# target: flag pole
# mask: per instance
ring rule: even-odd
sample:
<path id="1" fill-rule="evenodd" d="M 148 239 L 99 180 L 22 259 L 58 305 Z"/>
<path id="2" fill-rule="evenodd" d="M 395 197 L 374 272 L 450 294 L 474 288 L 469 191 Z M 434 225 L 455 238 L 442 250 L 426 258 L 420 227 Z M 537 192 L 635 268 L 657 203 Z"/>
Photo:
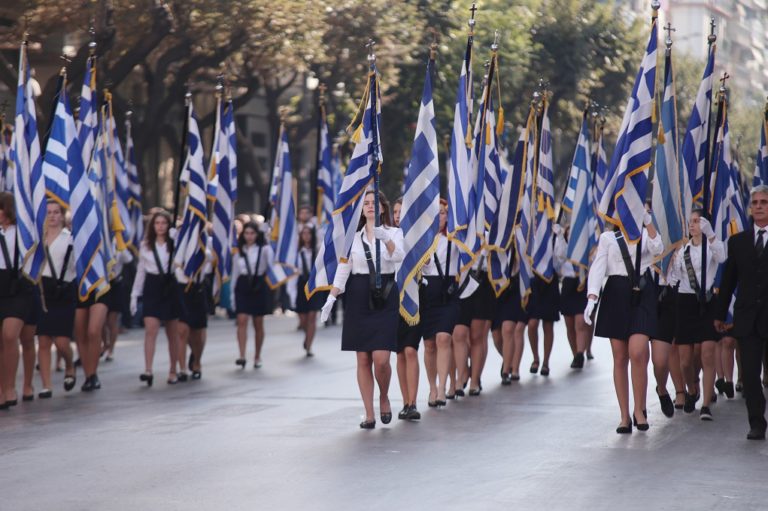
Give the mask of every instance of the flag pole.
<path id="1" fill-rule="evenodd" d="M 180 191 L 181 177 L 185 163 L 188 125 L 189 123 L 189 108 L 191 104 L 191 100 L 192 96 L 189 90 L 185 94 L 185 104 L 182 134 L 180 149 L 180 160 L 179 169 L 176 181 L 174 198 L 173 221 L 171 227 L 175 227 L 178 219 L 178 211 L 180 195 Z"/>
<path id="2" fill-rule="evenodd" d="M 367 45 L 369 52 L 368 58 L 370 69 L 369 73 L 371 102 L 371 117 L 370 121 L 372 145 L 372 156 L 374 171 L 374 203 L 375 225 L 377 227 L 381 226 L 380 219 L 380 201 L 379 196 L 380 180 L 379 142 L 378 138 L 377 115 L 378 85 L 377 81 L 375 64 L 376 58 L 373 48 L 376 42 L 370 39 Z M 381 249 L 380 245 L 380 241 L 376 238 L 375 247 L 376 256 L 375 267 L 375 288 L 379 291 L 382 287 L 380 253 Z"/>
<path id="3" fill-rule="evenodd" d="M 317 129 L 317 149 L 315 162 L 314 189 L 314 208 L 318 226 L 322 225 L 323 213 L 323 203 L 324 191 L 320 186 L 320 174 L 322 154 L 322 129 L 323 125 L 326 121 L 325 94 L 327 87 L 323 82 L 318 87 L 319 92 L 318 107 L 318 111 L 319 115 Z"/>

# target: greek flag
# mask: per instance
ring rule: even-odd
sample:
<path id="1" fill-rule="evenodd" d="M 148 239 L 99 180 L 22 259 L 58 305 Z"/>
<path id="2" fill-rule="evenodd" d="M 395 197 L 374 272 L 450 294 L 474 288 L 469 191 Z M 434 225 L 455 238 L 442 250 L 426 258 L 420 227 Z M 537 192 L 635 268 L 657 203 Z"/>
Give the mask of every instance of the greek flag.
<path id="1" fill-rule="evenodd" d="M 502 171 L 499 159 L 496 119 L 490 84 L 487 89 L 487 96 L 485 112 L 481 129 L 481 136 L 479 148 L 477 179 L 478 183 L 477 192 L 482 194 L 483 214 L 482 219 L 478 218 L 479 233 L 481 234 L 481 242 L 485 241 L 485 233 L 489 230 L 495 219 L 502 190 L 501 175 Z"/>
<path id="2" fill-rule="evenodd" d="M 570 235 L 568 240 L 567 253 L 568 261 L 585 271 L 579 272 L 582 285 L 589 265 L 590 255 L 597 242 L 595 234 L 597 229 L 595 212 L 593 203 L 594 197 L 592 192 L 593 186 L 589 142 L 590 138 L 588 126 L 588 112 L 585 111 L 577 145 L 572 162 L 571 171 L 566 198 L 572 197 L 568 204 L 564 202 L 563 207 L 571 214 L 570 227 Z"/>
<path id="3" fill-rule="evenodd" d="M 405 177 L 405 193 L 403 198 L 400 222 L 400 227 L 403 233 L 405 257 L 397 273 L 397 282 L 400 293 L 400 314 L 410 326 L 419 323 L 419 284 L 417 274 L 432 255 L 437 245 L 439 228 L 439 197 L 440 191 L 438 150 L 434 107 L 432 95 L 432 71 L 434 62 L 431 58 L 428 62 L 409 169 Z"/>
<path id="4" fill-rule="evenodd" d="M 383 158 L 380 145 L 376 145 L 378 153 L 374 159 L 374 137 L 380 141 L 380 94 L 375 66 L 372 66 L 369 76 L 369 81 L 364 96 L 365 108 L 362 121 L 351 138 L 356 144 L 346 172 L 343 179 L 330 224 L 325 230 L 324 241 L 318 252 L 305 289 L 305 294 L 309 299 L 315 292 L 331 289 L 338 264 L 347 260 L 362 211 L 362 198 L 366 189 L 373 181 L 375 173 L 380 171 Z M 372 124 L 374 96 L 376 100 L 376 123 Z"/>
<path id="5" fill-rule="evenodd" d="M 234 112 L 234 106 L 232 100 L 228 98 L 228 112 L 224 123 L 227 135 L 228 144 L 227 148 L 229 164 L 230 182 L 230 194 L 232 205 L 232 218 L 234 218 L 234 210 L 237 199 L 238 182 L 237 181 L 237 139 Z M 237 239 L 234 229 L 233 221 L 230 225 L 230 237 L 233 254 L 237 247 Z"/>
<path id="6" fill-rule="evenodd" d="M 133 237 L 133 231 L 129 208 L 130 195 L 129 190 L 129 183 L 124 156 L 118 135 L 112 104 L 111 94 L 107 94 L 107 99 L 105 121 L 106 150 L 108 167 L 107 182 L 110 225 L 114 238 L 117 251 L 126 250 Z"/>
<path id="7" fill-rule="evenodd" d="M 747 224 L 747 219 L 744 206 L 741 202 L 741 195 L 738 188 L 737 171 L 733 164 L 731 148 L 727 110 L 727 104 L 723 103 L 722 116 L 719 120 L 718 125 L 712 172 L 713 188 L 711 208 L 712 224 L 718 240 L 725 241 L 732 235 L 742 231 Z"/>
<path id="8" fill-rule="evenodd" d="M 756 158 L 756 165 L 753 178 L 753 187 L 762 184 L 768 184 L 768 147 L 766 143 L 766 134 L 768 131 L 768 104 L 766 108 L 763 121 L 761 128 L 761 133 L 760 144 Z"/>
<path id="9" fill-rule="evenodd" d="M 554 203 L 552 137 L 549 116 L 549 102 L 545 99 L 543 112 L 538 167 L 534 184 L 535 188 L 535 214 L 532 263 L 534 273 L 549 283 L 554 276 L 552 230 L 552 225 L 555 218 Z"/>
<path id="10" fill-rule="evenodd" d="M 217 105 L 217 120 L 215 128 L 220 135 L 216 138 L 217 144 L 213 149 L 213 161 L 216 167 L 215 171 L 218 181 L 212 219 L 213 228 L 212 245 L 215 261 L 214 295 L 217 296 L 222 284 L 229 281 L 232 267 L 232 258 L 234 207 L 231 172 L 230 137 L 230 131 L 233 127 L 234 119 L 231 103 L 224 105 L 220 98 Z"/>
<path id="11" fill-rule="evenodd" d="M 606 221 L 619 226 L 626 240 L 633 244 L 639 241 L 642 233 L 647 187 L 647 177 L 646 173 L 650 166 L 652 149 L 652 123 L 655 89 L 657 42 L 657 21 L 654 17 L 651 35 L 643 61 L 637 75 L 631 96 L 628 101 L 615 150 L 611 162 L 611 180 L 608 184 L 599 209 L 600 213 Z"/>
<path id="12" fill-rule="evenodd" d="M 197 281 L 205 263 L 207 243 L 206 223 L 207 219 L 207 178 L 205 170 L 203 149 L 197 119 L 192 102 L 190 100 L 188 110 L 187 154 L 185 173 L 187 177 L 187 195 L 185 203 L 183 220 L 180 228 L 175 250 L 174 263 L 188 279 L 188 286 Z"/>
<path id="13" fill-rule="evenodd" d="M 267 282 L 271 289 L 275 289 L 298 275 L 296 264 L 298 253 L 298 234 L 294 196 L 294 183 L 291 166 L 287 131 L 283 125 L 281 129 L 279 146 L 277 152 L 275 168 L 279 168 L 279 188 L 277 194 L 277 200 L 273 212 L 271 231 L 273 236 L 272 245 L 275 256 L 274 264 L 268 269 Z M 296 291 L 295 286 L 286 286 L 291 303 L 295 305 L 296 297 Z"/>
<path id="14" fill-rule="evenodd" d="M 318 168 L 317 177 L 317 205 L 316 216 L 318 224 L 322 226 L 331 222 L 334 203 L 332 156 L 332 147 L 330 141 L 330 136 L 324 107 L 321 107 L 320 114 L 318 160 L 317 164 Z"/>
<path id="15" fill-rule="evenodd" d="M 144 236 L 144 223 L 142 214 L 141 191 L 141 187 L 136 160 L 135 149 L 132 134 L 132 125 L 129 117 L 125 122 L 126 134 L 126 152 L 125 167 L 128 180 L 128 193 L 129 197 L 128 202 L 130 222 L 133 234 L 129 246 L 136 255 L 137 253 Z"/>
<path id="16" fill-rule="evenodd" d="M 49 198 L 56 201 L 65 208 L 69 208 L 69 173 L 72 164 L 70 158 L 82 156 L 71 154 L 71 150 L 75 146 L 73 142 L 77 137 L 77 132 L 66 92 L 66 74 L 62 73 L 59 83 L 59 89 L 57 93 L 57 101 L 50 133 L 46 146 L 42 167 L 45 183 L 46 193 Z"/>
<path id="17" fill-rule="evenodd" d="M 597 214 L 597 210 L 604 194 L 608 179 L 608 175 L 609 169 L 604 145 L 603 124 L 601 120 L 599 128 L 596 129 L 597 137 L 592 148 L 592 167 L 594 174 L 593 184 L 594 194 L 594 202 L 596 213 L 597 223 L 597 237 L 605 229 L 605 223 L 601 216 Z"/>
<path id="18" fill-rule="evenodd" d="M 472 137 L 470 133 L 470 121 L 472 113 L 472 76 L 471 71 L 472 39 L 470 35 L 460 73 L 454 114 L 447 173 L 448 177 L 448 215 L 447 230 L 450 238 L 461 250 L 459 254 L 461 268 L 469 268 L 474 260 L 474 251 L 470 245 L 474 244 L 476 237 L 473 202 L 474 204 L 473 188 L 471 179 L 470 156 L 472 149 Z"/>
<path id="19" fill-rule="evenodd" d="M 525 132 L 526 142 L 525 151 L 523 159 L 525 167 L 524 166 L 523 190 L 519 208 L 519 217 L 515 233 L 516 246 L 519 263 L 519 282 L 522 308 L 526 310 L 531 291 L 531 282 L 533 278 L 532 258 L 533 254 L 533 220 L 534 214 L 533 187 L 536 164 L 536 149 L 538 134 L 538 126 L 536 108 L 533 104 L 530 109 Z"/>
<path id="20" fill-rule="evenodd" d="M 652 212 L 654 223 L 664 245 L 664 251 L 661 261 L 662 275 L 666 276 L 672 256 L 687 238 L 687 226 L 684 222 L 682 191 L 683 187 L 684 175 L 681 171 L 678 160 L 677 112 L 674 75 L 671 54 L 665 57 L 665 73 L 663 98 L 661 103 L 654 174 L 655 181 L 652 193 Z"/>
<path id="21" fill-rule="evenodd" d="M 107 136 L 106 107 L 101 112 L 101 121 L 98 126 L 93 153 L 90 159 L 90 165 L 87 173 L 92 196 L 96 207 L 96 216 L 101 235 L 102 243 L 101 248 L 106 265 L 108 278 L 116 262 L 114 257 L 115 231 L 112 227 L 110 216 L 111 192 L 108 147 Z"/>
<path id="22" fill-rule="evenodd" d="M 83 168 L 87 171 L 90 165 L 90 160 L 94 153 L 94 149 L 98 128 L 98 111 L 96 93 L 96 76 L 95 57 L 91 56 L 87 61 L 85 75 L 83 85 L 81 89 L 80 106 L 77 124 L 78 132 L 78 138 L 82 153 Z"/>
<path id="23" fill-rule="evenodd" d="M 682 162 L 684 173 L 686 177 L 683 192 L 683 212 L 686 226 L 693 205 L 697 203 L 701 205 L 703 198 L 703 189 L 705 162 L 709 156 L 708 134 L 709 130 L 712 99 L 713 76 L 716 48 L 714 43 L 710 50 L 708 59 L 691 114 L 682 146 Z"/>
<path id="24" fill-rule="evenodd" d="M 489 264 L 488 264 L 490 280 L 497 297 L 508 287 L 510 276 L 509 270 L 513 263 L 509 259 L 514 239 L 515 226 L 521 199 L 525 160 L 526 132 L 522 131 L 514 153 L 514 159 L 503 181 L 498 211 L 489 233 L 488 256 Z M 499 160 L 503 167 L 509 164 L 503 156 Z"/>
<path id="25" fill-rule="evenodd" d="M 43 239 L 46 213 L 45 184 L 42 168 L 42 158 L 36 120 L 36 113 L 27 54 L 27 45 L 25 41 L 21 46 L 16 100 L 14 158 L 14 194 L 17 223 L 17 242 L 23 263 L 22 266 L 30 279 L 36 282 L 39 278 L 45 258 Z"/>

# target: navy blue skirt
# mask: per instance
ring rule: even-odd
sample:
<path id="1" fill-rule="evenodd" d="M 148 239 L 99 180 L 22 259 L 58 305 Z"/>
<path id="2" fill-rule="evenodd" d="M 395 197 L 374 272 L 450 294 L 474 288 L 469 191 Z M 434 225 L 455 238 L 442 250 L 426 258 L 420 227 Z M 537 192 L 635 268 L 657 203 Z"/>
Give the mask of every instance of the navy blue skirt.
<path id="1" fill-rule="evenodd" d="M 306 313 L 320 310 L 327 300 L 328 291 L 318 291 L 308 300 L 305 293 L 305 286 L 308 280 L 308 277 L 302 275 L 298 278 L 297 287 L 297 294 L 295 312 L 300 313 Z"/>
<path id="2" fill-rule="evenodd" d="M 525 310 L 523 310 L 521 300 L 519 285 L 519 273 L 510 278 L 510 283 L 501 296 L 497 299 L 497 312 L 495 322 L 497 324 L 496 328 L 500 328 L 503 321 L 522 322 L 527 322 L 529 317 Z"/>
<path id="3" fill-rule="evenodd" d="M 256 276 L 258 284 L 252 285 L 250 276 L 244 275 L 240 275 L 235 285 L 236 309 L 236 314 L 246 314 L 252 316 L 260 316 L 271 315 L 274 309 L 272 293 L 266 281 L 266 276 Z"/>
<path id="4" fill-rule="evenodd" d="M 437 333 L 444 333 L 451 334 L 455 325 L 460 310 L 458 297 L 449 297 L 446 292 L 444 281 L 440 276 L 430 276 L 425 278 L 428 285 L 420 287 L 420 301 L 421 333 L 424 339 L 434 339 Z"/>
<path id="5" fill-rule="evenodd" d="M 471 296 L 465 299 L 460 300 L 460 313 L 456 324 L 461 324 L 465 326 L 470 326 L 472 320 L 493 321 L 496 315 L 497 301 L 495 293 L 488 279 L 487 273 L 484 271 L 479 276 L 479 286 Z"/>
<path id="6" fill-rule="evenodd" d="M 179 320 L 187 324 L 190 329 L 202 329 L 207 328 L 208 318 L 208 287 L 206 282 L 194 283 L 187 290 L 187 284 L 183 283 L 177 283 L 178 287 L 177 294 L 180 306 L 179 315 Z"/>
<path id="7" fill-rule="evenodd" d="M 422 337 L 421 332 L 421 323 L 412 326 L 407 324 L 400 315 L 399 320 L 397 336 L 397 353 L 401 353 L 406 347 L 409 347 L 418 350 L 420 342 Z"/>
<path id="8" fill-rule="evenodd" d="M 654 339 L 669 343 L 673 343 L 675 337 L 677 322 L 677 313 L 676 309 L 677 295 L 677 288 L 670 286 L 660 286 L 659 290 L 658 309 L 658 328 L 657 335 Z"/>
<path id="9" fill-rule="evenodd" d="M 142 295 L 143 305 L 143 317 L 155 318 L 162 321 L 175 320 L 179 318 L 180 300 L 177 291 L 175 278 L 166 275 L 147 273 L 145 278 L 144 287 Z"/>
<path id="10" fill-rule="evenodd" d="M 15 318 L 23 320 L 25 324 L 32 325 L 36 325 L 40 309 L 40 300 L 38 288 L 34 286 L 31 282 L 24 277 L 19 277 L 15 279 L 8 278 L 10 271 L 6 270 L 0 270 L 4 277 L 1 284 L 6 287 L 0 291 L 8 295 L 0 297 L 0 320 L 7 318 Z"/>
<path id="11" fill-rule="evenodd" d="M 715 300 L 714 299 L 702 307 L 699 302 L 696 295 L 688 293 L 677 293 L 676 310 L 676 314 L 677 320 L 675 332 L 675 344 L 686 345 L 700 343 L 706 341 L 718 341 L 721 337 L 714 328 L 715 311 L 714 310 Z"/>
<path id="12" fill-rule="evenodd" d="M 646 335 L 652 339 L 657 337 L 658 325 L 657 294 L 656 287 L 648 272 L 646 276 L 646 283 L 640 294 L 638 302 L 633 303 L 631 283 L 629 277 L 613 275 L 608 278 L 601 295 L 595 328 L 595 336 L 627 341 L 631 335 L 638 334 Z"/>
<path id="13" fill-rule="evenodd" d="M 399 292 L 396 284 L 393 285 L 382 309 L 371 309 L 370 304 L 370 293 L 369 276 L 365 274 L 354 274 L 349 277 L 346 286 L 344 296 L 344 313 L 342 331 L 342 351 L 370 352 L 380 350 L 397 351 L 399 316 L 398 312 L 399 304 Z M 389 279 L 394 279 L 394 275 L 381 275 L 384 283 Z"/>
<path id="14" fill-rule="evenodd" d="M 64 284 L 57 291 L 56 280 L 49 277 L 43 277 L 43 282 L 47 312 L 41 309 L 39 320 L 37 324 L 36 334 L 51 337 L 66 337 L 71 339 L 73 335 L 77 296 L 76 286 L 73 282 Z"/>
<path id="15" fill-rule="evenodd" d="M 109 312 L 122 312 L 124 307 L 124 294 L 125 294 L 122 275 L 110 282 L 110 290 L 107 292 L 105 302 L 107 304 Z"/>
<path id="16" fill-rule="evenodd" d="M 527 308 L 527 313 L 529 318 L 544 321 L 558 321 L 560 317 L 560 297 L 559 284 L 557 276 L 553 276 L 552 280 L 548 283 L 539 276 L 535 276 L 531 284 L 531 293 Z"/>
<path id="17" fill-rule="evenodd" d="M 587 301 L 586 285 L 579 291 L 579 279 L 575 277 L 564 277 L 562 280 L 562 286 L 560 296 L 560 312 L 565 316 L 573 316 L 583 314 L 586 307 Z"/>

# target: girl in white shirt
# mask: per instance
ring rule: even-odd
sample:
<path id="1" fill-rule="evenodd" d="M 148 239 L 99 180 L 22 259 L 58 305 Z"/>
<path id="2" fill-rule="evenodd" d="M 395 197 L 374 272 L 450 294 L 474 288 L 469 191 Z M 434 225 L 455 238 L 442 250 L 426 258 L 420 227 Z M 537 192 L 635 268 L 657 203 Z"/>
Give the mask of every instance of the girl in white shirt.
<path id="1" fill-rule="evenodd" d="M 609 338 L 614 358 L 614 383 L 621 414 L 621 422 L 616 432 L 620 434 L 631 433 L 633 421 L 639 430 L 645 431 L 649 428 L 646 416 L 647 368 L 649 357 L 649 339 L 657 334 L 657 296 L 654 282 L 649 270 L 654 258 L 662 254 L 663 244 L 654 227 L 650 213 L 645 213 L 644 226 L 639 245 L 628 245 L 619 230 L 605 232 L 600 236 L 595 257 L 590 268 L 587 285 L 588 301 L 584 313 L 584 320 L 588 325 L 592 325 L 592 316 L 602 287 L 602 292 L 595 330 L 596 336 Z M 630 360 L 634 403 L 634 414 L 629 415 L 629 389 L 628 365 Z M 622 255 L 621 244 L 626 246 L 633 275 L 628 277 L 627 266 Z"/>
<path id="2" fill-rule="evenodd" d="M 703 401 L 699 417 L 703 420 L 713 420 L 709 406 L 712 400 L 715 378 L 715 366 L 716 344 L 720 337 L 714 328 L 715 307 L 712 290 L 719 264 L 725 262 L 725 252 L 724 243 L 716 238 L 710 223 L 702 215 L 702 210 L 693 210 L 689 221 L 690 241 L 676 253 L 672 269 L 675 278 L 679 283 L 677 299 L 677 325 L 675 335 L 683 375 L 688 389 L 685 397 L 684 412 L 693 413 L 700 391 L 698 384 L 698 371 L 694 366 L 694 345 L 700 344 L 703 375 Z M 706 282 L 702 282 L 702 266 L 703 244 L 706 239 Z"/>
<path id="3" fill-rule="evenodd" d="M 593 329 L 584 322 L 582 313 L 587 303 L 586 290 L 583 280 L 583 273 L 584 269 L 575 265 L 567 257 L 569 226 L 564 230 L 559 224 L 555 224 L 552 231 L 556 234 L 554 249 L 554 262 L 555 268 L 560 277 L 562 286 L 559 307 L 565 321 L 568 340 L 574 357 L 570 368 L 579 369 L 584 368 L 585 355 L 590 337 Z"/>
<path id="4" fill-rule="evenodd" d="M 317 319 L 317 313 L 321 308 L 327 297 L 327 292 L 316 292 L 310 299 L 306 298 L 305 289 L 317 251 L 317 235 L 315 227 L 308 222 L 299 232 L 299 247 L 296 265 L 300 273 L 298 278 L 297 287 L 296 311 L 300 319 L 300 327 L 305 333 L 303 345 L 307 357 L 313 356 L 312 345 L 315 336 Z"/>
<path id="5" fill-rule="evenodd" d="M 380 394 L 380 415 L 383 423 L 388 424 L 392 418 L 392 410 L 388 395 L 391 376 L 390 353 L 397 348 L 399 293 L 395 280 L 396 265 L 404 259 L 402 234 L 400 230 L 392 227 L 388 212 L 382 207 L 381 217 L 376 227 L 374 192 L 369 190 L 363 197 L 363 215 L 359 229 L 355 236 L 347 262 L 339 264 L 329 296 L 322 310 L 321 321 L 326 320 L 338 295 L 345 292 L 345 302 L 342 335 L 342 351 L 356 351 L 357 361 L 357 378 L 365 410 L 365 419 L 359 426 L 364 429 L 373 429 L 375 425 L 373 401 L 374 393 L 374 372 Z M 375 287 L 375 277 L 370 271 L 376 268 L 377 260 L 380 266 L 381 288 Z"/>
<path id="6" fill-rule="evenodd" d="M 139 251 L 137 272 L 131 293 L 131 314 L 136 315 L 138 298 L 143 296 L 143 316 L 145 331 L 144 353 L 145 357 L 145 372 L 140 375 L 140 380 L 151 387 L 153 383 L 152 369 L 157 337 L 161 324 L 165 322 L 165 329 L 168 342 L 169 360 L 170 364 L 168 382 L 175 382 L 177 378 L 178 354 L 178 341 L 177 322 L 179 315 L 179 300 L 172 266 L 173 252 L 173 240 L 170 235 L 171 217 L 166 211 L 158 210 L 150 217 L 145 230 L 145 237 Z"/>

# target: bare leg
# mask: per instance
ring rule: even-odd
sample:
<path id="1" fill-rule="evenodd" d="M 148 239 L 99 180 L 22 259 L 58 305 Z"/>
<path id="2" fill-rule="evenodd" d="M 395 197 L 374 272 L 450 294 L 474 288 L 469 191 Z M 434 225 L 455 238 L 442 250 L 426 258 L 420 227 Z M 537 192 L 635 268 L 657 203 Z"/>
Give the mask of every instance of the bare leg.
<path id="1" fill-rule="evenodd" d="M 145 335 L 144 345 L 145 363 L 145 374 L 152 374 L 153 363 L 156 347 L 156 341 L 160 326 L 160 320 L 152 317 L 144 317 Z"/>
<path id="2" fill-rule="evenodd" d="M 437 398 L 438 391 L 436 382 L 437 378 L 437 348 L 435 339 L 424 339 L 424 361 L 427 378 L 429 386 L 429 401 L 434 402 Z M 409 390 L 412 383 L 409 377 Z M 406 356 L 407 354 L 407 347 L 406 349 Z M 418 369 L 416 374 L 418 375 Z"/>
<path id="3" fill-rule="evenodd" d="M 679 406 L 685 405 L 684 404 L 685 382 L 681 368 L 680 356 L 679 355 L 678 345 L 672 344 L 669 351 L 668 365 L 669 367 L 669 373 L 674 385 L 676 393 L 675 400 L 675 404 Z"/>
<path id="4" fill-rule="evenodd" d="M 472 320 L 470 330 L 470 347 L 471 373 L 471 380 L 470 391 L 475 390 L 479 390 L 481 382 L 481 378 L 484 362 L 484 355 L 487 348 L 488 321 L 484 320 Z"/>
<path id="5" fill-rule="evenodd" d="M 91 305 L 88 309 L 87 346 L 87 357 L 83 358 L 83 366 L 85 373 L 89 376 L 96 375 L 99 361 L 102 341 L 103 330 L 108 312 L 108 308 L 105 304 L 99 303 Z"/>
<path id="6" fill-rule="evenodd" d="M 388 396 L 389 385 L 391 378 L 390 351 L 385 350 L 372 351 L 372 358 L 375 378 L 379 388 L 380 396 L 380 413 L 391 413 L 391 408 Z M 371 400 L 373 393 L 371 390 Z"/>
<path id="7" fill-rule="evenodd" d="M 239 353 L 239 358 L 244 359 L 246 358 L 247 334 L 248 323 L 249 315 L 240 313 L 236 315 L 237 334 L 237 338 Z"/>
<path id="8" fill-rule="evenodd" d="M 721 353 L 722 357 L 723 375 L 724 379 L 728 382 L 732 382 L 734 374 L 734 358 L 736 342 L 735 338 L 728 336 L 722 338 L 722 348 Z"/>
<path id="9" fill-rule="evenodd" d="M 191 332 L 189 326 L 185 323 L 181 321 L 175 321 L 175 328 L 176 348 L 177 354 L 176 358 L 181 372 L 185 372 L 187 364 L 187 349 L 191 342 Z M 169 335 L 168 328 L 168 324 L 166 324 L 166 334 Z M 192 366 L 187 370 L 192 371 Z M 169 351 L 171 345 L 169 342 Z"/>
<path id="10" fill-rule="evenodd" d="M 681 372 L 689 394 L 696 394 L 696 373 L 694 367 L 694 363 L 693 359 L 694 353 L 693 345 L 677 345 L 680 361 Z"/>
<path id="11" fill-rule="evenodd" d="M 119 327 L 118 322 L 119 316 L 118 312 L 113 311 L 108 313 L 107 320 L 107 326 L 106 347 L 105 351 L 107 356 L 111 358 L 113 354 L 119 332 Z"/>
<path id="12" fill-rule="evenodd" d="M 373 377 L 372 368 L 373 358 L 371 353 L 367 352 L 357 352 L 357 376 L 358 384 L 365 410 L 365 421 L 371 421 L 375 420 L 375 415 L 373 405 Z"/>
<path id="13" fill-rule="evenodd" d="M 468 369 L 469 341 L 469 327 L 457 324 L 454 329 L 452 338 L 454 357 L 457 374 L 457 389 L 463 389 L 469 379 Z"/>
<path id="14" fill-rule="evenodd" d="M 515 323 L 511 321 L 503 321 L 501 328 L 501 335 L 503 340 L 502 359 L 502 374 L 508 374 L 511 370 L 514 353 L 514 337 Z"/>
<path id="15" fill-rule="evenodd" d="M 194 356 L 194 367 L 189 370 L 201 371 L 201 366 L 202 358 L 207 338 L 207 328 L 201 328 L 199 329 L 190 329 L 189 342 L 191 351 Z M 183 324 L 180 321 L 179 324 Z"/>
<path id="16" fill-rule="evenodd" d="M 408 395 L 408 399 L 410 404 L 415 406 L 416 404 L 418 391 L 419 369 L 418 351 L 410 346 L 405 348 L 406 369 L 408 384 L 407 383 Z M 389 361 L 387 357 L 387 365 L 389 365 Z"/>
<path id="17" fill-rule="evenodd" d="M 317 315 L 317 311 L 312 311 L 307 313 L 304 322 L 305 339 L 304 343 L 304 347 L 307 353 L 311 355 L 312 351 L 311 350 L 315 335 L 316 331 Z"/>
<path id="18" fill-rule="evenodd" d="M 404 350 L 396 354 L 396 370 L 398 381 L 402 396 L 404 406 L 410 406 L 408 386 L 407 363 L 406 361 L 405 350 Z"/>
<path id="19" fill-rule="evenodd" d="M 702 389 L 703 399 L 702 406 L 710 406 L 713 397 L 715 377 L 715 361 L 717 350 L 717 342 L 713 341 L 703 341 L 701 349 L 701 357 L 703 374 Z"/>
<path id="20" fill-rule="evenodd" d="M 2 325 L 3 353 L 5 376 L 3 383 L 3 387 L 5 394 L 5 401 L 14 400 L 18 399 L 16 391 L 16 378 L 19 359 L 19 340 L 24 323 L 22 319 L 10 317 L 3 320 Z"/>
<path id="21" fill-rule="evenodd" d="M 535 364 L 537 370 L 540 363 L 538 347 L 538 333 L 539 319 L 529 319 L 528 324 L 528 333 L 529 343 L 532 351 L 533 359 L 532 370 Z"/>
<path id="22" fill-rule="evenodd" d="M 255 331 L 255 361 L 261 363 L 261 353 L 264 341 L 265 336 L 264 327 L 264 316 L 253 316 L 253 324 Z"/>
<path id="23" fill-rule="evenodd" d="M 503 340 L 501 328 L 491 329 L 491 335 L 495 349 L 496 349 L 499 355 L 503 357 Z"/>
<path id="24" fill-rule="evenodd" d="M 35 340 L 36 325 L 31 325 L 25 324 L 21 332 L 20 338 L 22 350 L 22 356 L 24 373 L 23 390 L 23 395 L 34 395 L 33 380 L 34 376 L 36 355 L 34 338 Z"/>
<path id="25" fill-rule="evenodd" d="M 669 373 L 669 355 L 672 345 L 666 342 L 658 340 L 652 340 L 651 342 L 653 367 L 656 384 L 658 388 L 657 393 L 662 396 L 667 394 L 666 385 Z"/>
<path id="26" fill-rule="evenodd" d="M 631 423 L 631 419 L 629 413 L 629 380 L 628 375 L 629 349 L 627 341 L 615 339 L 610 339 L 614 362 L 613 373 L 614 384 L 621 415 L 620 425 L 626 425 Z"/>
<path id="27" fill-rule="evenodd" d="M 565 315 L 564 318 L 565 323 L 568 342 L 572 352 L 572 354 L 575 358 L 577 351 L 577 336 L 575 322 L 575 316 L 569 316 Z"/>
<path id="28" fill-rule="evenodd" d="M 38 357 L 40 379 L 41 379 L 43 389 L 52 389 L 51 378 L 51 348 L 53 344 L 53 339 L 49 336 L 44 336 L 42 335 L 38 337 L 39 342 Z"/>
<path id="29" fill-rule="evenodd" d="M 549 367 L 549 361 L 553 346 L 554 338 L 554 332 L 553 327 L 554 323 L 551 321 L 543 321 L 544 345 L 544 351 L 543 366 Z"/>
<path id="30" fill-rule="evenodd" d="M 169 320 L 165 322 L 165 330 L 168 344 L 169 362 L 169 379 L 171 380 L 176 379 L 176 372 L 178 365 L 179 350 L 178 343 L 178 326 L 180 322 L 176 320 Z"/>
<path id="31" fill-rule="evenodd" d="M 438 384 L 437 399 L 443 401 L 446 399 L 445 394 L 447 381 L 451 366 L 452 358 L 451 336 L 443 331 L 436 334 L 437 356 L 437 362 Z"/>
<path id="32" fill-rule="evenodd" d="M 521 321 L 514 324 L 514 350 L 511 367 L 511 373 L 516 376 L 520 376 L 520 366 L 524 350 L 525 330 L 527 326 L 526 322 Z"/>

